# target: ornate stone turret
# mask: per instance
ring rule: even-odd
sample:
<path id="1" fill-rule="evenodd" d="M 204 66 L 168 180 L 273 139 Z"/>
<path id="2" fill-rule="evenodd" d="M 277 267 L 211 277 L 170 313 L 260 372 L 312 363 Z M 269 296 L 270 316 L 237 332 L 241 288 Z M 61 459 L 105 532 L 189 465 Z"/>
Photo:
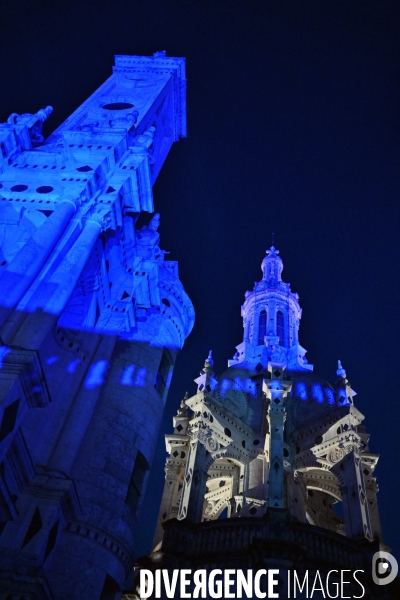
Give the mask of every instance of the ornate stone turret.
<path id="1" fill-rule="evenodd" d="M 196 395 L 184 400 L 192 415 L 179 432 L 167 436 L 167 476 L 155 541 L 158 552 L 140 563 L 147 568 L 180 568 L 182 548 L 196 556 L 196 567 L 243 568 L 255 568 L 258 559 L 262 564 L 276 565 L 279 556 L 286 568 L 306 553 L 319 570 L 318 561 L 331 561 L 348 569 L 351 552 L 356 564 L 363 564 L 382 544 L 376 497 L 377 488 L 373 473 L 379 456 L 369 453 L 367 433 L 361 424 L 364 417 L 352 402 L 355 395 L 339 360 L 335 388 L 313 372 L 298 341 L 298 331 L 301 314 L 299 298 L 281 278 L 283 263 L 273 245 L 262 262 L 263 277 L 245 297 L 242 313 L 244 324 L 244 337 L 227 369 L 214 379 L 210 355 L 200 376 Z M 251 539 L 260 538 L 251 555 Z M 265 558 L 244 560 L 244 556 L 261 556 Z M 229 550 L 231 557 L 224 562 L 223 553 Z"/>
<path id="2" fill-rule="evenodd" d="M 306 350 L 299 345 L 298 332 L 301 316 L 301 311 L 298 294 L 291 292 L 290 285 L 282 281 L 283 263 L 275 247 L 271 246 L 261 265 L 263 276 L 262 280 L 254 284 L 253 290 L 245 292 L 245 301 L 242 307 L 244 334 L 243 342 L 237 346 L 237 352 L 234 358 L 228 362 L 229 366 L 244 363 L 255 368 L 259 363 L 265 367 L 269 360 L 286 364 L 288 368 L 304 370 L 312 370 L 312 366 L 307 364 Z"/>

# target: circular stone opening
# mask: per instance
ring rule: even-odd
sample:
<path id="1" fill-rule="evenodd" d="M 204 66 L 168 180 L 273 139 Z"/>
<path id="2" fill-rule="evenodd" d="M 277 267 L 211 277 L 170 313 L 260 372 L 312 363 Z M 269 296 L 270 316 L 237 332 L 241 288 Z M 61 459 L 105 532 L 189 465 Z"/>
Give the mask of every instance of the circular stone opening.
<path id="1" fill-rule="evenodd" d="M 11 187 L 11 191 L 16 192 L 20 192 L 24 191 L 28 189 L 28 186 L 23 184 L 18 184 Z"/>
<path id="2" fill-rule="evenodd" d="M 51 186 L 41 186 L 37 188 L 36 191 L 37 192 L 41 194 L 46 194 L 52 192 L 54 188 Z"/>
<path id="3" fill-rule="evenodd" d="M 126 102 L 112 102 L 114 103 L 109 103 L 102 106 L 103 109 L 112 111 L 125 110 L 129 109 L 134 107 L 134 105 L 130 103 Z"/>

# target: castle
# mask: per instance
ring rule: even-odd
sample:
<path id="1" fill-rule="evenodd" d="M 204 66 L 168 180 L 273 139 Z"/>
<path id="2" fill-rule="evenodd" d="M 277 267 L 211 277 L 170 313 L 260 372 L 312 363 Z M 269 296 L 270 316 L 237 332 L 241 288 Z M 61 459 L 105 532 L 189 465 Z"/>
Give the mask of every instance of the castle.
<path id="1" fill-rule="evenodd" d="M 119 597 L 134 561 L 133 546 L 137 521 L 176 356 L 194 324 L 194 309 L 180 281 L 177 262 L 165 260 L 165 251 L 160 249 L 160 215 L 154 212 L 152 187 L 172 145 L 186 134 L 186 86 L 184 58 L 168 58 L 163 51 L 151 57 L 117 56 L 111 77 L 45 140 L 42 123 L 51 116 L 52 106 L 32 114 L 12 114 L 0 128 L 0 581 L 0 599 L 105 599 Z"/>
<path id="2" fill-rule="evenodd" d="M 124 591 L 134 563 L 133 548 L 140 510 L 176 357 L 194 324 L 194 308 L 179 279 L 178 263 L 166 259 L 160 244 L 161 215 L 154 211 L 152 187 L 173 143 L 186 135 L 185 60 L 157 52 L 153 57 L 117 56 L 112 76 L 45 140 L 42 125 L 52 114 L 51 106 L 32 114 L 12 114 L 0 128 L 0 600 L 111 600 L 148 597 L 137 585 L 142 570 L 279 570 L 279 597 L 290 597 L 292 572 L 342 585 L 342 597 L 360 597 L 360 584 L 367 598 L 399 598 L 398 580 L 381 590 L 371 576 L 372 555 L 385 549 L 380 528 L 375 474 L 378 456 L 369 451 L 366 430 L 344 367 L 339 363 L 334 387 L 315 374 L 298 339 L 301 310 L 298 297 L 282 279 L 283 262 L 273 245 L 262 262 L 262 278 L 246 295 L 242 309 L 244 336 L 226 370 L 216 377 L 211 351 L 197 380 L 197 394 L 183 399 L 167 442 L 166 479 L 152 555 L 140 559 L 131 592 Z M 363 571 L 358 580 L 343 583 L 338 574 L 344 571 Z M 311 597 L 322 598 L 326 592 L 318 590 Z"/>

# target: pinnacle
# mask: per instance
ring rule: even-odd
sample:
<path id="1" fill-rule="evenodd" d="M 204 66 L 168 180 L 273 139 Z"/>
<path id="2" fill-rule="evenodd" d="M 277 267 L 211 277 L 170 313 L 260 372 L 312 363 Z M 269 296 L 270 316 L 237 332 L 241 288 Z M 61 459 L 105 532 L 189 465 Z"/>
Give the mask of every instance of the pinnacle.
<path id="1" fill-rule="evenodd" d="M 346 378 L 346 372 L 342 365 L 341 361 L 339 359 L 338 361 L 338 368 L 336 372 L 337 376 L 339 377 Z"/>

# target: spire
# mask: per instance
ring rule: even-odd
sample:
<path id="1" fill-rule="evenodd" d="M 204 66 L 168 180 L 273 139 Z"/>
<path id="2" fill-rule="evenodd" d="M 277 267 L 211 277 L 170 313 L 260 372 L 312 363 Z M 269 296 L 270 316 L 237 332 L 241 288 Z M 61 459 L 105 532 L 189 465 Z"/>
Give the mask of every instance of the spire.
<path id="1" fill-rule="evenodd" d="M 194 380 L 198 386 L 198 391 L 202 391 L 204 389 L 207 391 L 214 389 L 217 383 L 216 379 L 214 377 L 214 373 L 213 369 L 214 361 L 212 357 L 212 350 L 210 350 L 208 356 L 205 361 L 204 366 L 201 372 L 199 377 Z"/>
<path id="2" fill-rule="evenodd" d="M 338 360 L 338 368 L 336 372 L 337 376 L 342 378 L 346 378 L 346 372 L 344 368 L 343 369 L 342 364 L 340 360 Z"/>
<path id="3" fill-rule="evenodd" d="M 345 369 L 344 369 L 340 360 L 338 360 L 338 368 L 336 372 L 338 379 L 336 383 L 335 389 L 336 399 L 338 404 L 342 406 L 342 405 L 353 404 L 353 398 L 357 393 L 351 388 L 351 384 L 349 383 Z"/>
<path id="4" fill-rule="evenodd" d="M 212 357 L 212 350 L 210 350 L 207 359 L 205 360 L 203 372 L 207 373 L 208 374 L 213 374 L 213 372 L 212 368 L 214 364 L 214 361 Z"/>
<path id="5" fill-rule="evenodd" d="M 180 416 L 185 416 L 186 418 L 188 411 L 188 406 L 186 405 L 186 401 L 189 397 L 188 392 L 187 390 L 184 397 L 181 401 L 180 406 L 178 409 L 177 415 Z"/>

